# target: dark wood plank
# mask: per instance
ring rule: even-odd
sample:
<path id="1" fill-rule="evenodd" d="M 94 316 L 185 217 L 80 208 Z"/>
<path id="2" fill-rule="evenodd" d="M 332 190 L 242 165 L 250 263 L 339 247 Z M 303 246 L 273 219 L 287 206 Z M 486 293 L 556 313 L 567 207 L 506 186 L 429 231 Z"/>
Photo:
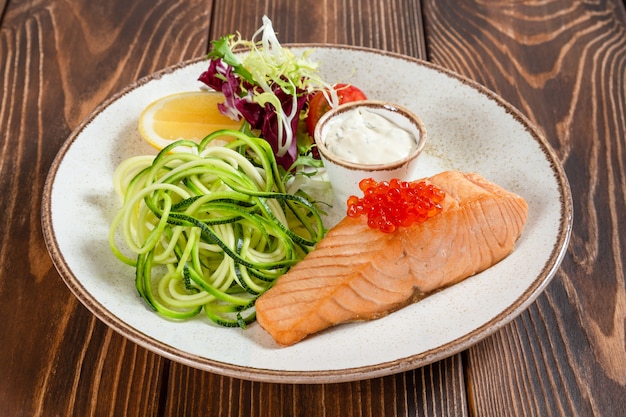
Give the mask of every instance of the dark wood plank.
<path id="1" fill-rule="evenodd" d="M 461 357 L 457 355 L 451 358 L 411 372 L 376 379 L 347 383 L 310 385 L 272 384 L 244 381 L 238 379 L 222 377 L 177 364 L 172 364 L 170 386 L 164 416 L 197 415 L 223 416 L 242 415 L 251 417 L 296 416 L 347 416 L 360 415 L 383 416 L 468 416 L 463 385 L 458 382 L 463 380 Z"/>
<path id="2" fill-rule="evenodd" d="M 1 21 L 3 16 L 4 16 L 8 2 L 8 0 L 0 0 L 0 21 Z"/>
<path id="3" fill-rule="evenodd" d="M 425 47 L 422 32 L 422 22 L 420 1 L 391 0 L 383 2 L 368 0 L 350 0 L 342 2 L 321 2 L 317 0 L 273 0 L 265 2 L 244 2 L 240 0 L 217 0 L 215 8 L 218 13 L 214 14 L 209 39 L 215 39 L 225 34 L 239 32 L 248 39 L 260 25 L 262 16 L 267 15 L 271 20 L 281 42 L 345 44 L 368 47 L 397 52 L 416 57 L 425 58 Z"/>
<path id="4" fill-rule="evenodd" d="M 507 328 L 470 350 L 468 356 L 471 413 L 477 415 L 624 415 L 626 411 L 624 388 L 626 381 L 626 363 L 624 318 L 626 314 L 624 267 L 626 258 L 625 245 L 626 173 L 624 162 L 626 123 L 626 70 L 626 14 L 623 1 L 577 2 L 564 1 L 495 3 L 474 1 L 462 2 L 429 0 L 424 2 L 429 55 L 432 60 L 476 80 L 497 92 L 517 107 L 541 128 L 564 164 L 573 191 L 575 222 L 570 248 L 559 272 L 543 296 Z"/>
<path id="5" fill-rule="evenodd" d="M 204 53 L 211 5 L 209 1 L 117 1 L 36 1 L 9 2 L 0 33 L 0 122 L 2 157 L 0 161 L 0 211 L 4 219 L 0 224 L 0 314 L 2 321 L 0 328 L 0 415 L 15 416 L 84 415 L 158 415 L 162 382 L 167 380 L 168 361 L 133 344 L 101 324 L 69 292 L 54 269 L 44 245 L 40 224 L 40 199 L 47 171 L 57 150 L 73 128 L 99 103 L 117 90 L 154 70 Z"/>

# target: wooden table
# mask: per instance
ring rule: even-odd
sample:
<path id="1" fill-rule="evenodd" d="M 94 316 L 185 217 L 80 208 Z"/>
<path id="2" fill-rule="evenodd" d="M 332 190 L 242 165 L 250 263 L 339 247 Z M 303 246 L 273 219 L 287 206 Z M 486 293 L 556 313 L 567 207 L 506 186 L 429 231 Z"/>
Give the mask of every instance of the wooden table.
<path id="1" fill-rule="evenodd" d="M 613 416 L 626 415 L 626 295 L 624 269 L 626 256 L 626 12 L 623 0 L 480 1 L 430 0 L 349 1 L 277 0 L 157 0 L 36 0 L 30 1 L 0 0 L 0 84 L 0 126 L 2 155 L 0 161 L 0 266 L 0 416 L 266 416 L 289 415 L 314 416 L 466 416 Z M 100 102 L 132 82 L 159 69 L 207 53 L 210 40 L 237 30 L 249 38 L 265 13 L 271 18 L 282 42 L 337 43 L 378 48 L 429 60 L 481 83 L 517 107 L 543 132 L 564 166 L 572 188 L 575 218 L 571 242 L 559 271 L 542 295 L 512 323 L 464 352 L 416 370 L 372 380 L 323 385 L 297 385 L 251 382 L 204 372 L 173 362 L 137 346 L 100 322 L 70 293 L 52 264 L 43 240 L 40 220 L 41 196 L 46 176 L 55 155 L 68 135 Z"/>

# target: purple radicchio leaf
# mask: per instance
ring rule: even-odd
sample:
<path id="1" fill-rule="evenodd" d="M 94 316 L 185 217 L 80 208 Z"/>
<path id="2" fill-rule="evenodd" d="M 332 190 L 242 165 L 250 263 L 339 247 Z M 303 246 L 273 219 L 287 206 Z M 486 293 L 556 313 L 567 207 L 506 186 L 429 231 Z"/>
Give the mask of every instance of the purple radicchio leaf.
<path id="1" fill-rule="evenodd" d="M 262 92 L 259 88 L 251 85 L 247 82 L 242 83 L 234 72 L 233 67 L 223 62 L 220 58 L 212 59 L 207 70 L 200 75 L 199 80 L 215 90 L 223 93 L 225 97 L 225 102 L 218 105 L 220 112 L 229 117 L 235 119 L 244 118 L 250 125 L 252 129 L 261 130 L 261 135 L 271 146 L 276 156 L 277 163 L 285 169 L 289 169 L 298 156 L 297 143 L 295 136 L 298 128 L 299 116 L 294 117 L 290 126 L 294 136 L 291 145 L 284 155 L 278 156 L 278 128 L 283 129 L 283 137 L 287 134 L 282 124 L 279 126 L 277 114 L 273 106 L 268 103 L 264 107 L 252 101 L 253 93 L 255 89 L 260 93 Z M 290 114 L 293 106 L 293 99 L 292 95 L 283 91 L 278 85 L 273 85 L 273 92 L 278 98 L 285 114 Z M 297 96 L 297 115 L 303 109 L 307 101 L 307 93 L 299 88 L 296 92 Z"/>
<path id="2" fill-rule="evenodd" d="M 298 128 L 299 118 L 298 116 L 303 108 L 307 101 L 307 94 L 302 90 L 297 90 L 296 115 L 291 121 L 290 127 L 293 135 L 293 139 L 286 153 L 282 156 L 278 156 L 278 128 L 282 129 L 283 137 L 287 134 L 282 124 L 279 126 L 277 114 L 272 105 L 266 104 L 263 110 L 263 122 L 261 128 L 262 137 L 269 142 L 276 155 L 277 162 L 286 169 L 289 169 L 298 156 L 297 142 L 295 136 Z M 293 106 L 293 99 L 292 95 L 285 92 L 278 86 L 273 87 L 274 93 L 279 99 L 283 110 L 285 114 L 290 114 Z"/>
<path id="3" fill-rule="evenodd" d="M 219 112 L 234 120 L 239 120 L 242 116 L 237 110 L 237 102 L 241 100 L 239 97 L 240 84 L 239 80 L 233 71 L 233 67 L 218 59 L 211 59 L 208 69 L 200 75 L 199 80 L 215 90 L 223 93 L 225 97 L 225 102 L 218 105 Z"/>
<path id="4" fill-rule="evenodd" d="M 229 68 L 231 68 L 231 74 L 233 69 L 228 65 L 224 63 L 221 59 L 212 59 L 210 61 L 208 69 L 201 74 L 198 80 L 217 91 L 221 91 L 226 78 L 227 73 Z"/>

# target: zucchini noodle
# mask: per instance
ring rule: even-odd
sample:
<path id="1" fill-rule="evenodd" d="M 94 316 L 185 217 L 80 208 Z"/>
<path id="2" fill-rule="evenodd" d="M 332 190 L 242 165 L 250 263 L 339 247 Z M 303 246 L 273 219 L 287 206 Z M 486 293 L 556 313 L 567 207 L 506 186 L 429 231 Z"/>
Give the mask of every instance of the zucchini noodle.
<path id="1" fill-rule="evenodd" d="M 222 130 L 208 136 L 198 144 L 191 141 L 176 141 L 155 156 L 138 156 L 127 159 L 118 166 L 113 179 L 115 191 L 123 198 L 122 206 L 111 224 L 109 242 L 112 251 L 120 261 L 135 268 L 135 285 L 139 294 L 149 307 L 167 318 L 185 320 L 204 312 L 209 319 L 222 326 L 243 327 L 255 320 L 254 302 L 280 276 L 312 250 L 325 232 L 320 214 L 314 204 L 305 197 L 287 193 L 271 148 L 265 140 L 250 136 L 238 131 Z M 224 146 L 212 146 L 211 140 L 229 135 L 233 140 Z"/>

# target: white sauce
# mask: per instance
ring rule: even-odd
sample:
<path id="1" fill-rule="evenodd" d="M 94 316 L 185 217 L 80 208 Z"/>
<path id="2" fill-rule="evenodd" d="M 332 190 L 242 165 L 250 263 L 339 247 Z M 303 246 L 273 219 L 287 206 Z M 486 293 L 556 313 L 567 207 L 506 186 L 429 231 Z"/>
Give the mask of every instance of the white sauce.
<path id="1" fill-rule="evenodd" d="M 350 162 L 364 164 L 381 164 L 395 162 L 408 156 L 417 147 L 417 140 L 411 133 L 384 117 L 364 108 L 357 107 L 339 114 L 327 123 L 324 143 L 330 152 L 340 158 Z"/>

